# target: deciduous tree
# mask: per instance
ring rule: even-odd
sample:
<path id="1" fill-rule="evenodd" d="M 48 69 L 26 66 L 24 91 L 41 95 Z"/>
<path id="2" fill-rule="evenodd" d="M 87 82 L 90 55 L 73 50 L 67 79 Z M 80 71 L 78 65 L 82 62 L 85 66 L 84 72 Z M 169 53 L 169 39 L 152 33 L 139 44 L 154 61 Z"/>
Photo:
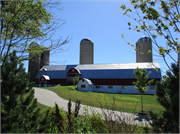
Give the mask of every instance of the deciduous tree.
<path id="1" fill-rule="evenodd" d="M 128 22 L 129 29 L 138 32 L 143 32 L 152 39 L 153 44 L 155 44 L 154 48 L 162 57 L 165 63 L 171 72 L 173 72 L 170 67 L 170 64 L 173 62 L 178 63 L 178 59 L 175 59 L 172 55 L 172 54 L 177 53 L 178 55 L 180 42 L 179 43 L 180 23 L 180 13 L 179 9 L 180 5 L 180 1 L 178 0 L 171 0 L 167 1 L 163 0 L 130 0 L 132 5 L 133 5 L 134 9 L 126 7 L 126 6 L 127 5 L 123 4 L 119 7 L 124 11 L 124 15 L 128 16 L 134 20 L 134 22 Z M 158 42 L 157 40 L 160 36 L 164 37 L 164 38 L 167 42 L 166 44 L 162 44 L 162 42 Z M 167 58 L 168 55 L 171 59 L 171 62 L 167 62 L 166 58 Z M 122 37 L 124 38 L 124 36 L 122 33 Z M 130 43 L 128 42 L 128 44 L 132 44 Z M 132 46 L 134 46 L 133 43 Z M 173 74 L 176 75 L 178 74 Z"/>
<path id="2" fill-rule="evenodd" d="M 147 85 L 149 85 L 154 82 L 154 79 L 148 80 L 148 75 L 152 72 L 149 72 L 150 73 L 146 75 L 146 73 L 147 71 L 144 69 L 141 70 L 138 68 L 134 70 L 134 73 L 137 81 L 132 83 L 135 85 L 135 89 L 139 91 L 141 94 L 141 104 L 142 114 L 143 112 L 143 105 L 142 94 L 146 93 L 147 89 Z"/>
<path id="3" fill-rule="evenodd" d="M 158 117 L 161 116 L 153 113 L 154 112 L 149 112 L 153 121 L 152 125 L 155 132 L 174 132 L 179 133 L 179 64 L 180 64 L 178 59 L 174 59 L 172 55 L 174 53 L 179 54 L 179 45 L 180 47 L 179 39 L 180 27 L 179 29 L 180 23 L 180 13 L 179 9 L 180 5 L 180 0 L 171 0 L 167 1 L 163 0 L 131 0 L 131 4 L 133 5 L 134 9 L 127 8 L 124 4 L 119 7 L 126 12 L 123 14 L 135 20 L 132 22 L 128 22 L 129 28 L 131 31 L 132 29 L 138 32 L 143 32 L 151 38 L 156 47 L 156 51 L 161 55 L 165 63 L 169 69 L 164 77 L 164 79 L 156 84 L 156 94 L 160 103 L 165 109 L 163 112 L 163 117 Z M 167 43 L 165 44 L 161 44 L 163 43 L 156 40 L 160 37 L 164 37 Z M 166 59 L 168 55 L 172 59 L 168 63 Z M 170 67 L 171 62 L 175 63 Z M 137 21 L 137 25 L 133 23 Z M 122 35 L 123 39 L 124 37 L 123 33 Z"/>
<path id="4" fill-rule="evenodd" d="M 73 82 L 72 80 L 74 87 L 75 89 L 76 87 L 76 85 L 80 82 L 79 78 L 80 80 L 80 76 L 78 75 L 77 75 L 73 78 Z"/>
<path id="5" fill-rule="evenodd" d="M 10 53 L 14 50 L 19 53 L 18 54 L 19 60 L 28 60 L 29 58 L 29 54 L 30 52 L 32 57 L 36 54 L 40 53 L 44 50 L 43 47 L 34 47 L 35 48 L 30 47 L 30 43 L 34 40 L 38 40 L 42 46 L 43 46 L 43 43 L 49 40 L 51 41 L 51 45 L 45 47 L 47 47 L 52 51 L 57 52 L 55 53 L 62 51 L 61 47 L 67 43 L 68 43 L 69 39 L 68 38 L 64 40 L 59 36 L 60 38 L 56 40 L 52 38 L 54 34 L 54 31 L 58 29 L 59 27 L 65 23 L 61 20 L 53 17 L 52 13 L 47 10 L 51 9 L 55 10 L 58 9 L 58 11 L 57 12 L 63 8 L 59 8 L 60 2 L 56 1 L 38 0 L 32 1 L 26 0 L 22 1 L 1 1 L 1 55 L 6 54 L 4 58 L 3 56 L 2 62 L 2 66 L 1 66 L 3 69 L 3 64 L 6 60 Z M 60 49 L 59 51 L 57 50 Z"/>

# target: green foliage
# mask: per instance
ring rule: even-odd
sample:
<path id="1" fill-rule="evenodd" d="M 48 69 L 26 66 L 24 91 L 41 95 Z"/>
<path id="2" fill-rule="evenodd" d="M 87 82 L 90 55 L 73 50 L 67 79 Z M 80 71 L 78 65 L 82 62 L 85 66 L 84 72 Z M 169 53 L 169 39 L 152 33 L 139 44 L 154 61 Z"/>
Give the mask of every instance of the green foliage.
<path id="1" fill-rule="evenodd" d="M 84 116 L 85 116 L 82 120 L 78 120 L 77 117 L 74 121 L 74 125 L 73 123 L 75 129 L 74 132 L 81 133 L 96 133 L 96 131 L 94 131 L 94 129 L 91 124 L 89 120 L 89 116 L 87 112 L 88 108 L 89 107 L 85 107 L 83 108 L 85 112 L 84 111 Z"/>
<path id="2" fill-rule="evenodd" d="M 98 113 L 96 115 L 93 111 L 92 116 L 91 114 L 88 118 L 88 122 L 89 121 L 93 130 L 98 133 L 103 133 L 101 132 L 105 133 L 109 133 L 108 127 L 106 122 L 104 122 L 106 121 L 102 119 L 102 115 Z"/>
<path id="3" fill-rule="evenodd" d="M 25 50 L 25 51 L 29 52 L 29 51 L 39 53 L 36 49 L 28 49 L 28 45 L 27 42 L 28 42 L 32 39 L 36 38 L 43 39 L 47 34 L 45 30 L 45 26 L 49 25 L 51 20 L 52 16 L 49 12 L 47 12 L 45 8 L 44 9 L 45 3 L 41 0 L 37 0 L 39 1 L 1 1 L 1 28 L 2 46 L 1 53 L 5 52 L 5 47 L 7 51 L 8 54 L 10 50 L 11 49 L 15 49 L 21 51 Z"/>
<path id="4" fill-rule="evenodd" d="M 150 112 L 150 115 L 153 121 L 152 125 L 153 127 L 153 131 L 157 133 L 161 132 L 168 133 L 179 133 L 179 65 L 177 64 L 172 64 L 172 66 L 173 74 L 169 71 L 166 72 L 167 76 L 165 76 L 163 80 L 161 82 L 157 82 L 156 85 L 156 94 L 158 102 L 166 109 L 162 112 L 163 117 L 159 117 L 159 115 L 152 112 Z M 177 74 L 177 76 L 173 75 L 175 74 Z"/>
<path id="5" fill-rule="evenodd" d="M 29 38 L 44 37 L 45 37 L 45 35 L 41 29 L 43 25 L 44 24 L 48 24 L 50 23 L 50 19 L 52 16 L 51 14 L 47 12 L 45 8 L 42 7 L 46 4 L 42 1 L 40 0 L 38 1 L 7 1 L 9 2 L 1 1 L 2 8 L 1 6 L 1 16 L 3 19 L 3 26 L 4 30 L 2 32 L 2 38 L 3 40 L 7 39 L 6 40 L 19 38 L 25 36 L 29 36 Z M 8 26 L 4 25 L 7 24 L 8 24 Z M 13 36 L 12 34 L 13 31 Z M 12 29 L 12 33 L 11 31 Z"/>
<path id="6" fill-rule="evenodd" d="M 97 133 L 103 133 L 101 132 L 105 133 L 109 133 L 107 122 L 104 122 L 106 121 L 102 119 L 102 115 L 99 113 L 95 114 L 93 111 L 93 113 L 90 117 L 89 115 L 89 120 L 91 124 L 93 129 L 96 130 Z"/>
<path id="7" fill-rule="evenodd" d="M 102 133 L 106 132 L 106 133 L 108 132 L 107 128 L 107 124 L 102 119 L 101 120 L 102 116 L 101 114 L 96 114 L 94 113 L 91 115 L 88 114 L 88 109 L 90 109 L 86 106 L 84 107 L 83 108 L 85 112 L 84 113 L 83 112 L 84 116 L 80 121 L 78 118 L 74 118 L 73 127 L 74 128 L 73 132 L 78 133 L 100 133 L 104 132 Z"/>
<path id="8" fill-rule="evenodd" d="M 146 124 L 145 123 L 145 127 L 141 127 L 137 126 L 134 133 L 152 133 L 152 127 L 150 127 Z"/>
<path id="9" fill-rule="evenodd" d="M 36 40 L 40 40 L 43 42 L 49 40 L 54 43 L 52 43 L 47 47 L 51 50 L 57 49 L 68 42 L 67 40 L 63 41 L 62 40 L 61 38 L 54 42 L 52 38 L 51 38 L 54 33 L 54 30 L 59 28 L 63 23 L 59 25 L 60 21 L 55 19 L 52 14 L 47 10 L 50 8 L 55 8 L 59 5 L 59 1 L 53 1 L 49 2 L 46 0 L 45 1 L 41 0 L 32 1 L 28 0 L 20 1 L 16 1 L 10 0 L 12 1 L 1 1 L 1 52 L 2 56 L 5 52 L 6 54 L 5 58 L 4 56 L 3 62 L 4 62 L 12 51 L 15 50 L 21 55 L 19 56 L 20 60 L 28 60 L 29 58 L 29 52 L 33 56 L 32 54 L 38 54 L 42 52 L 43 51 L 42 47 L 34 47 L 36 46 L 31 47 L 30 44 L 34 38 Z M 2 67 L 3 69 L 3 64 Z"/>
<path id="10" fill-rule="evenodd" d="M 179 9 L 180 5 L 180 1 L 178 0 L 168 0 L 170 1 L 163 0 L 157 1 L 159 0 L 130 0 L 132 5 L 133 5 L 134 9 L 132 8 L 131 10 L 123 4 L 120 7 L 120 9 L 124 10 L 123 16 L 124 15 L 128 16 L 126 17 L 131 17 L 137 24 L 133 22 L 134 27 L 133 29 L 132 22 L 127 22 L 128 25 L 130 30 L 132 29 L 137 32 L 143 32 L 152 39 L 152 41 L 156 46 L 156 48 L 154 47 L 159 53 L 166 62 L 165 56 L 166 58 L 167 54 L 171 59 L 174 62 L 178 63 L 178 60 L 174 59 L 173 55 L 174 53 L 178 53 L 180 44 L 179 42 L 180 24 L 180 13 Z M 162 42 L 158 42 L 157 38 L 159 37 L 161 36 L 167 41 L 167 45 L 162 44 Z M 169 64 L 172 62 L 166 63 L 167 67 L 173 72 L 170 67 Z M 125 35 L 123 35 L 124 39 Z"/>
<path id="11" fill-rule="evenodd" d="M 76 75 L 73 79 L 72 81 L 74 86 L 73 89 L 74 87 L 74 91 L 76 89 L 76 85 L 81 81 L 79 80 L 81 76 L 80 75 Z"/>
<path id="12" fill-rule="evenodd" d="M 79 82 L 80 75 L 76 75 L 73 80 L 73 85 L 77 85 L 80 81 Z"/>
<path id="13" fill-rule="evenodd" d="M 50 114 L 49 118 L 51 123 L 50 124 L 48 127 L 48 130 L 45 132 L 52 133 L 96 133 L 96 129 L 98 128 L 93 128 L 91 123 L 90 120 L 90 119 L 98 117 L 96 118 L 100 119 L 98 114 L 93 116 L 89 116 L 87 112 L 88 107 L 84 107 L 85 112 L 84 113 L 84 117 L 81 119 L 77 117 L 76 112 L 77 111 L 71 112 L 71 107 L 70 110 L 69 108 L 67 113 L 61 108 L 56 105 L 57 106 L 52 107 L 48 107 L 48 111 L 50 111 Z M 45 111 L 41 113 L 41 117 L 45 116 Z M 68 119 L 69 117 L 71 118 L 70 120 Z"/>
<path id="14" fill-rule="evenodd" d="M 135 89 L 139 91 L 141 94 L 141 100 L 142 114 L 143 112 L 143 105 L 142 94 L 144 94 L 147 90 L 147 83 L 149 85 L 154 82 L 154 79 L 150 80 L 148 80 L 148 77 L 151 72 L 149 70 L 149 74 L 147 76 L 146 73 L 147 71 L 144 69 L 142 69 L 142 72 L 137 66 L 137 70 L 136 68 L 133 73 L 134 73 L 137 81 L 132 83 L 135 85 Z"/>
<path id="15" fill-rule="evenodd" d="M 57 118 L 58 117 L 57 114 L 56 110 L 56 106 L 52 106 L 54 107 L 49 107 L 47 108 L 49 112 L 49 117 L 50 123 L 48 127 L 46 128 L 48 128 L 46 132 L 49 133 L 58 133 L 60 132 L 58 126 L 59 127 L 60 125 L 62 130 L 62 126 L 64 128 L 61 132 L 64 131 L 64 133 L 67 127 L 68 127 L 67 124 L 67 116 L 65 111 L 63 111 L 63 108 L 58 107 L 59 111 L 58 112 L 61 117 L 61 119 Z M 45 115 L 46 110 L 44 110 L 44 111 L 40 113 L 40 117 L 43 118 Z"/>
<path id="16" fill-rule="evenodd" d="M 140 70 L 138 67 L 135 71 L 134 69 L 134 73 L 137 80 L 137 81 L 132 83 L 135 85 L 135 89 L 138 90 L 139 90 L 140 93 L 143 94 L 147 91 L 147 85 L 149 85 L 154 82 L 153 78 L 152 80 L 148 80 L 148 78 L 149 74 L 151 74 L 151 72 L 149 72 L 148 76 L 147 74 L 146 76 L 146 72 L 148 72 L 144 69 Z"/>
<path id="17" fill-rule="evenodd" d="M 39 117 L 39 113 L 40 109 L 37 106 L 37 99 L 34 99 L 34 89 L 32 89 L 32 88 L 34 84 L 29 82 L 28 78 L 29 78 L 28 74 L 26 73 L 22 63 L 18 61 L 15 51 L 10 55 L 10 56 L 7 61 L 3 63 L 4 65 L 4 69 L 2 69 L 1 74 L 2 81 L 1 86 L 1 132 L 4 133 L 41 133 L 45 131 L 48 123 L 48 111 L 47 111 L 45 116 L 41 121 Z M 26 94 L 29 93 L 25 98 L 22 96 Z"/>

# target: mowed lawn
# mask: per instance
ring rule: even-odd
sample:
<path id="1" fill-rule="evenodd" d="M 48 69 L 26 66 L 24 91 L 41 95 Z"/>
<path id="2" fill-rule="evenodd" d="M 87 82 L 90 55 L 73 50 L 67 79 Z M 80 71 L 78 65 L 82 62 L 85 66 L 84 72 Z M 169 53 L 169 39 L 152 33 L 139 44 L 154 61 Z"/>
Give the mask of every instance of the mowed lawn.
<path id="1" fill-rule="evenodd" d="M 77 99 L 81 101 L 81 104 L 97 107 L 101 108 L 100 107 L 102 106 L 103 108 L 110 109 L 112 108 L 112 105 L 114 105 L 114 109 L 117 111 L 128 112 L 133 113 L 137 113 L 141 111 L 141 95 L 125 94 L 114 94 L 106 93 L 88 92 L 83 92 L 75 90 L 72 90 L 73 86 L 63 86 L 57 85 L 59 86 L 49 87 L 40 87 L 38 88 L 43 88 L 54 92 L 63 99 L 68 100 L 71 98 L 71 101 L 75 102 Z M 143 95 L 143 110 L 147 112 L 151 110 L 156 113 L 158 113 L 162 110 L 164 110 L 164 108 L 160 105 L 156 99 L 157 97 L 154 95 Z"/>

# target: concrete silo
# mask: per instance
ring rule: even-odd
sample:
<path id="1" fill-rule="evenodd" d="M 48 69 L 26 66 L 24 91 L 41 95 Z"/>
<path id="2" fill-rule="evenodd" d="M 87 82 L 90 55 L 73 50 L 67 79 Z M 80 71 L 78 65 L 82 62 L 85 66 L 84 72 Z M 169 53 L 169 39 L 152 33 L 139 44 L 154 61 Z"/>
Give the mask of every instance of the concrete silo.
<path id="1" fill-rule="evenodd" d="M 28 73 L 30 73 L 30 82 L 35 81 L 35 78 L 40 68 L 40 55 L 42 54 L 35 54 L 29 53 L 29 58 L 30 56 L 29 62 Z M 29 45 L 31 45 L 35 47 L 39 47 L 40 45 L 38 42 L 34 41 Z"/>
<path id="2" fill-rule="evenodd" d="M 80 45 L 80 64 L 93 64 L 94 62 L 94 45 L 92 41 L 89 39 L 85 38 L 81 40 Z"/>
<path id="3" fill-rule="evenodd" d="M 41 56 L 40 67 L 41 68 L 46 65 L 49 65 L 50 57 L 50 51 L 47 47 L 42 54 L 41 52 Z"/>
<path id="4" fill-rule="evenodd" d="M 136 60 L 137 64 L 139 62 L 153 62 L 152 55 L 152 42 L 150 38 L 148 37 L 143 36 L 143 37 L 140 38 L 136 43 L 136 50 L 137 48 L 136 55 Z M 148 53 L 149 50 L 151 50 L 151 53 Z"/>

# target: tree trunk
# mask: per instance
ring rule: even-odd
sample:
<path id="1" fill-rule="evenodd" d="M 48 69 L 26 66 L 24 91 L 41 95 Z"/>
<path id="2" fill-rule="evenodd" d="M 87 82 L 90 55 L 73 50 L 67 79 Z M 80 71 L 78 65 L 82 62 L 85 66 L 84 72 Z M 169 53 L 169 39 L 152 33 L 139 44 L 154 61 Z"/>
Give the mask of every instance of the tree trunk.
<path id="1" fill-rule="evenodd" d="M 142 97 L 142 93 L 141 96 L 141 102 L 142 114 L 143 112 L 143 106 Z"/>

